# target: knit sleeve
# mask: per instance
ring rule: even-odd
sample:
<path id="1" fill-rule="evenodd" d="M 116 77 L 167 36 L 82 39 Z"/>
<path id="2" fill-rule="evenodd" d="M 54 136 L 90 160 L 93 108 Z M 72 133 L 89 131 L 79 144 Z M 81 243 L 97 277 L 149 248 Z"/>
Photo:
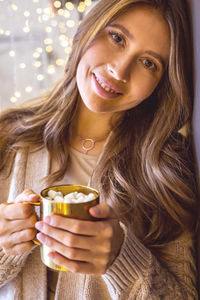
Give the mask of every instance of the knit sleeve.
<path id="1" fill-rule="evenodd" d="M 16 277 L 21 270 L 25 263 L 28 256 L 32 251 L 33 249 L 30 251 L 30 250 L 25 253 L 21 255 L 6 255 L 1 247 L 0 248 L 0 288 Z M 34 248 L 37 246 L 33 247 Z"/>
<path id="2" fill-rule="evenodd" d="M 194 250 L 194 243 L 190 234 L 185 234 L 177 240 L 170 243 L 166 249 L 172 259 L 163 265 L 159 262 L 149 249 L 148 250 L 130 230 L 127 230 L 126 236 L 120 252 L 113 264 L 102 277 L 106 284 L 112 299 L 115 300 L 161 300 L 180 300 L 184 299 L 191 300 L 198 300 L 196 285 L 196 272 Z"/>

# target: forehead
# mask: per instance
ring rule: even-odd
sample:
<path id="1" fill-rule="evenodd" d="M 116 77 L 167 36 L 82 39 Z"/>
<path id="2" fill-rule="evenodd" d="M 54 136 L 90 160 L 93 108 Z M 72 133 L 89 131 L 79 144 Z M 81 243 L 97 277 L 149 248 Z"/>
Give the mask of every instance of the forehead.
<path id="1" fill-rule="evenodd" d="M 120 16 L 115 19 L 111 24 L 119 24 L 124 26 L 130 33 L 135 41 L 139 42 L 144 48 L 148 47 L 150 51 L 151 50 L 163 55 L 164 58 L 167 58 L 169 55 L 170 41 L 170 33 L 169 26 L 167 22 L 164 18 L 162 14 L 156 9 L 148 5 L 139 3 L 141 4 L 136 4 L 131 8 L 130 8 Z"/>

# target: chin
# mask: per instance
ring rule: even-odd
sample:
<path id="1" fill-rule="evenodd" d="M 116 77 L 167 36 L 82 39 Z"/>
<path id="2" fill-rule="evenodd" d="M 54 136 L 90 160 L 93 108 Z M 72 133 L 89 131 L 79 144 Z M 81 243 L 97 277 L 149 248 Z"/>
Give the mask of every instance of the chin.
<path id="1" fill-rule="evenodd" d="M 108 108 L 106 108 L 105 103 L 102 103 L 105 101 L 94 100 L 94 97 L 90 97 L 93 99 L 90 100 L 89 101 L 87 96 L 86 101 L 82 100 L 86 108 L 90 111 L 96 113 L 104 113 L 109 112 Z M 82 99 L 84 99 L 83 97 Z"/>
<path id="2" fill-rule="evenodd" d="M 93 106 L 87 106 L 87 107 L 91 112 L 98 113 L 106 113 L 110 111 L 104 110 L 106 109 L 98 106 L 91 105 Z"/>

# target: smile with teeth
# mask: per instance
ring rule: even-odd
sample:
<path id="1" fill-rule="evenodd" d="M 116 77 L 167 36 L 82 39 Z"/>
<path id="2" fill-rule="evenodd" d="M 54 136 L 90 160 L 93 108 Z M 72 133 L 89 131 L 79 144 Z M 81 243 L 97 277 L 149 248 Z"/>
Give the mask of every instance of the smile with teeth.
<path id="1" fill-rule="evenodd" d="M 105 83 L 103 83 L 99 78 L 98 79 L 94 73 L 94 75 L 96 80 L 102 88 L 106 91 L 117 95 L 121 94 L 117 92 L 105 85 Z"/>

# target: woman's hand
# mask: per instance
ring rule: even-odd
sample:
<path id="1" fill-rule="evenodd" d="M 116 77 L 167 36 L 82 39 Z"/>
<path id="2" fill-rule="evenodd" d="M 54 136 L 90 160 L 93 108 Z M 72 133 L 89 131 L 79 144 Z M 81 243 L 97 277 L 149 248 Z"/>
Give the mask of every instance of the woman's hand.
<path id="1" fill-rule="evenodd" d="M 94 217 L 102 219 L 98 221 L 90 221 L 73 219 L 57 215 L 53 215 L 46 217 L 44 222 L 40 222 L 36 223 L 36 228 L 42 232 L 37 235 L 37 237 L 42 243 L 55 250 L 55 252 L 51 252 L 49 256 L 55 263 L 64 267 L 73 272 L 88 274 L 104 274 L 109 266 L 110 266 L 119 253 L 123 240 L 123 231 L 120 226 L 118 221 L 115 217 L 114 213 L 111 207 L 104 203 L 91 208 L 90 209 L 90 214 Z"/>
<path id="2" fill-rule="evenodd" d="M 38 201 L 40 197 L 31 190 L 26 190 L 18 196 L 13 203 L 4 203 L 0 205 L 0 245 L 5 253 L 5 254 L 10 255 L 18 255 L 23 253 L 29 250 L 33 247 L 33 243 L 31 240 L 36 236 L 35 224 L 37 220 L 34 212 L 34 208 L 30 205 L 21 203 L 22 202 L 34 202 Z"/>

